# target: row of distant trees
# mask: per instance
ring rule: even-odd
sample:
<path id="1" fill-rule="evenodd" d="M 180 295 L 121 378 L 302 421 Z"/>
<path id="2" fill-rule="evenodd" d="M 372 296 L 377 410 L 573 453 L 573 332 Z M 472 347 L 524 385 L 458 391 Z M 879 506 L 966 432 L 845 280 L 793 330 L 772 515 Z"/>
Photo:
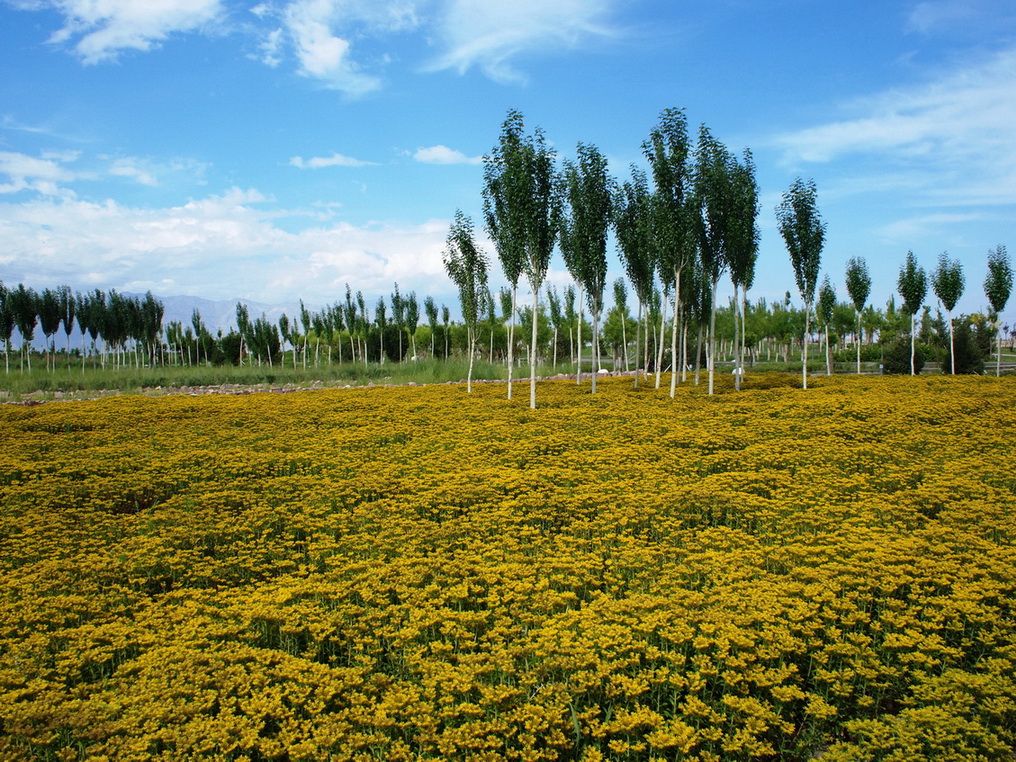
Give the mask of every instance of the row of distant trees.
<path id="1" fill-rule="evenodd" d="M 758 251 L 758 190 L 751 151 L 735 156 L 702 125 L 693 145 L 683 109 L 666 109 L 642 146 L 652 177 L 633 164 L 630 179 L 620 182 L 608 175 L 606 160 L 594 145 L 578 143 L 576 157 L 559 165 L 540 128 L 527 135 L 520 112 L 508 111 L 498 143 L 484 159 L 484 224 L 510 288 L 514 307 L 519 281 L 525 276 L 532 295 L 530 405 L 534 408 L 540 295 L 554 249 L 558 246 L 579 293 L 579 324 L 586 305 L 591 313 L 595 368 L 598 364 L 600 319 L 606 286 L 608 233 L 613 230 L 620 260 L 639 305 L 636 353 L 649 368 L 649 300 L 658 288 L 662 313 L 672 306 L 670 331 L 671 397 L 688 364 L 688 332 L 697 327 L 696 358 L 701 355 L 703 332 L 711 395 L 717 350 L 717 291 L 720 280 L 727 275 L 733 286 L 735 382 L 739 389 L 747 347 L 747 293 L 753 284 Z M 774 210 L 779 230 L 788 252 L 803 305 L 802 385 L 808 387 L 808 342 L 813 314 L 825 328 L 827 352 L 836 296 L 828 276 L 817 287 L 827 227 L 818 212 L 816 183 L 797 178 Z M 475 245 L 471 220 L 458 211 L 447 238 L 445 268 L 458 288 L 472 356 L 484 300 L 490 261 Z M 903 311 L 910 319 L 910 370 L 917 372 L 916 320 L 927 295 L 928 276 L 910 252 L 897 280 Z M 989 253 L 985 289 L 995 321 L 1009 299 L 1013 272 L 1002 245 Z M 961 263 L 943 254 L 930 282 L 953 323 L 952 312 L 965 287 Z M 870 295 L 871 280 L 864 259 L 853 258 L 845 272 L 847 290 L 855 312 L 857 332 Z M 661 318 L 655 344 L 658 387 L 664 351 L 666 320 Z M 860 343 L 855 360 L 860 373 Z M 513 342 L 509 339 L 509 370 Z"/>
<path id="2" fill-rule="evenodd" d="M 101 291 L 76 293 L 66 286 L 36 292 L 22 284 L 9 290 L 0 282 L 0 330 L 8 373 L 12 357 L 23 368 L 32 363 L 31 343 L 38 333 L 45 337 L 45 363 L 53 370 L 58 364 L 117 368 L 144 365 L 251 364 L 314 367 L 337 362 L 373 364 L 422 358 L 475 357 L 494 363 L 528 364 L 534 314 L 530 305 L 513 305 L 511 290 L 482 291 L 472 332 L 465 321 L 452 321 L 449 307 L 426 296 L 421 305 L 414 293 L 402 294 L 398 288 L 369 307 L 362 293 L 347 288 L 346 299 L 318 311 L 302 305 L 294 316 L 282 315 L 274 323 L 263 315 L 252 319 L 245 304 L 237 305 L 236 328 L 211 330 L 196 309 L 188 324 L 172 320 L 163 327 L 164 305 L 149 293 L 142 298 Z M 806 322 L 816 329 L 807 338 L 825 350 L 827 364 L 852 360 L 883 363 L 895 370 L 903 363 L 909 373 L 911 316 L 890 299 L 883 309 L 868 304 L 858 313 L 851 302 L 837 301 L 831 287 L 823 283 L 810 319 L 791 299 L 746 301 L 740 307 L 731 300 L 714 311 L 718 358 L 729 360 L 736 356 L 735 320 L 743 320 L 745 363 L 787 361 L 803 351 Z M 612 304 L 603 317 L 598 340 L 594 342 L 592 322 L 581 320 L 579 295 L 575 286 L 545 288 L 538 307 L 536 352 L 540 362 L 557 367 L 629 369 L 639 367 L 660 373 L 671 366 L 668 311 L 663 310 L 664 293 L 657 287 L 649 295 L 642 315 L 632 316 L 626 279 L 611 283 Z M 925 305 L 918 323 L 915 363 L 961 358 L 955 372 L 977 371 L 996 338 L 1011 337 L 1008 326 L 998 326 L 988 315 L 958 316 L 953 328 L 945 316 Z M 697 339 L 681 375 L 693 370 L 696 378 L 706 359 L 703 343 Z M 699 338 L 708 327 L 689 320 L 690 333 Z M 963 344 L 954 352 L 950 351 L 954 336 Z M 15 334 L 23 340 L 19 348 L 13 347 Z M 645 336 L 645 345 L 638 347 L 637 336 Z"/>
<path id="3" fill-rule="evenodd" d="M 626 305 L 629 288 L 638 306 L 632 329 L 635 367 L 655 368 L 658 387 L 666 355 L 671 369 L 670 394 L 704 355 L 712 394 L 717 353 L 731 351 L 738 388 L 759 334 L 750 337 L 748 292 L 753 284 L 758 251 L 758 189 L 751 152 L 734 155 L 702 125 L 693 142 L 683 110 L 667 109 L 642 145 L 650 173 L 632 165 L 630 178 L 620 182 L 608 175 L 606 159 L 594 145 L 578 143 L 576 156 L 559 164 L 541 129 L 527 135 L 521 113 L 509 111 L 497 144 L 484 159 L 483 222 L 510 288 L 498 296 L 506 324 L 505 357 L 511 382 L 517 350 L 524 347 L 530 367 L 530 405 L 535 407 L 536 363 L 546 360 L 547 326 L 554 328 L 553 356 L 567 327 L 571 357 L 581 383 L 586 342 L 584 310 L 589 309 L 593 370 L 600 369 L 609 235 L 613 232 L 627 281 L 614 284 L 614 306 Z M 414 356 L 421 309 L 414 293 L 402 296 L 397 285 L 387 304 L 382 296 L 370 312 L 362 294 L 347 287 L 344 301 L 313 313 L 301 303 L 299 314 L 273 323 L 263 316 L 252 318 L 243 304 L 237 306 L 235 330 L 213 336 L 195 311 L 189 326 L 171 321 L 162 340 L 162 306 L 150 293 L 142 299 L 110 293 L 72 294 L 68 286 L 36 293 L 20 285 L 11 291 L 0 287 L 0 333 L 9 363 L 10 339 L 15 326 L 23 339 L 22 362 L 31 361 L 28 349 L 38 322 L 50 345 L 50 367 L 56 362 L 55 334 L 63 324 L 69 341 L 75 319 L 93 357 L 101 339 L 100 362 L 284 362 L 289 345 L 294 362 L 308 363 L 312 341 L 316 362 L 324 344 L 327 358 L 369 363 Z M 828 275 L 818 286 L 826 228 L 818 209 L 816 183 L 798 178 L 783 195 L 774 213 L 793 267 L 801 301 L 802 384 L 807 388 L 809 339 L 818 323 L 829 359 L 837 297 Z M 485 322 L 493 358 L 496 301 L 487 286 L 490 259 L 476 244 L 472 220 L 458 210 L 449 233 L 443 262 L 459 293 L 466 356 L 477 356 Z M 908 252 L 896 285 L 909 323 L 910 371 L 917 372 L 917 317 L 926 302 L 929 280 L 952 325 L 953 311 L 966 286 L 962 265 L 944 253 L 930 276 Z M 1004 246 L 989 251 L 985 293 L 991 306 L 990 320 L 1000 343 L 997 318 L 1008 302 L 1013 272 Z M 852 258 L 844 275 L 847 294 L 854 311 L 854 334 L 860 336 L 872 285 L 864 259 Z M 449 311 L 429 298 L 423 301 L 432 355 L 452 351 Z M 575 285 L 560 297 L 550 290 L 541 302 L 552 253 L 559 249 Z M 723 307 L 716 302 L 719 283 L 726 276 L 732 284 L 732 341 L 726 346 L 716 327 Z M 533 302 L 520 306 L 517 293 L 523 277 L 528 283 Z M 627 358 L 629 324 L 623 313 L 618 317 Z M 770 326 L 763 338 L 782 336 Z M 855 359 L 860 372 L 861 350 L 858 340 Z"/>

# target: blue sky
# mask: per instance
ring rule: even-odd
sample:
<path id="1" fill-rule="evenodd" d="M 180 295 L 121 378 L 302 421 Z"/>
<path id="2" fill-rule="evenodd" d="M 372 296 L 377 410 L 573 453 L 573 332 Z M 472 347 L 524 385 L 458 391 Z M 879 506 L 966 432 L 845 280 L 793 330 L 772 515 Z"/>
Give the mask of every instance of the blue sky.
<path id="1" fill-rule="evenodd" d="M 843 271 L 849 256 L 865 256 L 873 275 L 873 302 L 886 303 L 908 249 L 930 272 L 942 250 L 963 261 L 968 284 L 959 311 L 981 311 L 987 250 L 1001 243 L 1016 249 L 1016 7 L 1012 0 L 512 0 L 9 0 L 0 0 L 0 280 L 39 288 L 58 285 L 277 303 L 327 304 L 343 297 L 346 282 L 374 300 L 394 285 L 455 305 L 455 293 L 443 272 L 441 254 L 451 218 L 458 207 L 473 217 L 481 234 L 482 156 L 493 148 L 508 108 L 522 110 L 528 129 L 540 125 L 562 158 L 572 157 L 579 141 L 594 143 L 609 157 L 615 177 L 628 177 L 630 163 L 643 163 L 640 145 L 665 107 L 684 107 L 693 131 L 702 122 L 735 152 L 747 146 L 755 154 L 762 197 L 760 257 L 753 298 L 798 294 L 772 211 L 796 175 L 815 180 L 828 229 L 823 265 L 844 300 Z M 569 280 L 558 257 L 549 282 L 563 286 Z M 504 282 L 489 243 L 495 286 Z M 614 256 L 611 277 L 622 274 Z"/>

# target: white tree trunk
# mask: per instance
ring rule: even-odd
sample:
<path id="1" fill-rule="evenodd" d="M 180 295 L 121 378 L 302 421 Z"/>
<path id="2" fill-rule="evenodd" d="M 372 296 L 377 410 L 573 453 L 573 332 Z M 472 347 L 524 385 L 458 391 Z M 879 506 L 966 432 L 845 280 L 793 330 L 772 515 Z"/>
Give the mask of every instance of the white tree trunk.
<path id="1" fill-rule="evenodd" d="M 655 381 L 655 388 L 659 389 L 661 385 L 662 363 L 664 348 L 667 302 L 667 298 L 668 294 L 665 288 L 662 295 L 661 306 L 660 327 L 657 345 L 657 351 Z"/>
<path id="2" fill-rule="evenodd" d="M 533 286 L 533 319 L 530 356 L 530 368 L 531 372 L 530 381 L 530 405 L 531 409 L 536 409 L 536 355 L 538 330 L 538 303 L 539 289 L 536 283 Z"/>
<path id="3" fill-rule="evenodd" d="M 582 336 L 583 314 L 583 291 L 582 284 L 578 284 L 578 312 L 577 343 L 577 361 L 576 384 L 580 386 L 582 375 L 582 367 L 584 343 Z"/>
<path id="4" fill-rule="evenodd" d="M 713 281 L 712 288 L 712 300 L 710 314 L 709 334 L 707 346 L 708 386 L 708 394 L 713 396 L 714 390 L 715 352 L 715 313 L 716 295 L 718 288 L 718 279 Z"/>
<path id="5" fill-rule="evenodd" d="M 512 310 L 510 322 L 508 338 L 507 357 L 508 378 L 507 381 L 507 398 L 512 400 L 513 361 L 513 351 L 517 290 L 517 285 L 513 285 L 512 290 Z"/>

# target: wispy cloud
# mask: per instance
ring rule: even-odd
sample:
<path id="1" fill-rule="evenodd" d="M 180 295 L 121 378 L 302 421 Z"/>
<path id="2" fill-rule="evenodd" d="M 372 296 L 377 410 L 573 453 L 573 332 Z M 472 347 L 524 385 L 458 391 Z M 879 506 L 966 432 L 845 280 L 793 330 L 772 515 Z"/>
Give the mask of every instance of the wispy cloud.
<path id="1" fill-rule="evenodd" d="M 954 36 L 973 32 L 979 34 L 995 34 L 1000 24 L 1010 23 L 1016 19 L 1016 11 L 1009 0 L 925 0 L 915 4 L 911 10 L 907 20 L 907 30 L 925 35 L 943 35 Z"/>
<path id="2" fill-rule="evenodd" d="M 64 166 L 66 162 L 76 159 L 76 153 L 45 154 L 41 157 L 34 157 L 15 152 L 0 152 L 0 178 L 6 175 L 6 181 L 0 181 L 0 194 L 12 193 L 28 190 L 49 196 L 64 196 L 70 194 L 62 185 L 85 176 Z"/>
<path id="3" fill-rule="evenodd" d="M 225 0 L 33 0 L 15 4 L 22 9 L 53 9 L 63 16 L 63 26 L 49 37 L 53 44 L 70 45 L 83 62 L 92 64 L 115 59 L 126 50 L 149 51 L 173 35 L 230 26 L 259 36 L 255 57 L 272 68 L 293 60 L 299 73 L 354 98 L 382 88 L 384 71 L 393 61 L 385 51 L 393 34 L 423 33 L 436 52 L 424 71 L 454 70 L 463 73 L 475 67 L 499 82 L 522 82 L 525 78 L 516 61 L 523 55 L 573 49 L 589 41 L 606 39 L 617 34 L 609 20 L 617 0 L 515 0 L 507 4 L 481 0 L 281 0 L 253 5 L 244 21 L 228 15 Z"/>
<path id="4" fill-rule="evenodd" d="M 498 3 L 485 0 L 450 0 L 438 23 L 441 37 L 445 49 L 430 66 L 433 70 L 453 69 L 463 73 L 475 65 L 493 79 L 503 82 L 524 82 L 524 76 L 514 67 L 513 59 L 522 54 L 573 48 L 586 40 L 607 38 L 615 34 L 607 19 L 612 3 L 608 0 L 515 0 L 509 3 Z"/>
<path id="5" fill-rule="evenodd" d="M 174 33 L 193 31 L 217 19 L 223 11 L 221 0 L 159 0 L 155 1 L 123 0 L 41 0 L 32 7 L 50 7 L 64 15 L 64 26 L 50 37 L 50 42 L 57 44 L 72 43 L 74 51 L 86 63 L 92 64 L 116 58 L 124 50 L 147 51 Z"/>
<path id="6" fill-rule="evenodd" d="M 331 156 L 327 157 L 314 157 L 307 159 L 297 156 L 291 158 L 289 164 L 300 169 L 317 169 L 336 166 L 345 167 L 360 167 L 377 165 L 375 162 L 366 161 L 347 156 L 339 153 L 335 153 Z"/>
<path id="7" fill-rule="evenodd" d="M 880 162 L 879 175 L 891 171 L 924 173 L 923 199 L 937 203 L 1016 203 L 1016 69 L 1016 49 L 1009 49 L 977 64 L 950 72 L 922 85 L 888 91 L 844 107 L 855 115 L 836 121 L 778 136 L 774 142 L 789 164 L 832 162 L 849 157 L 865 157 Z"/>
<path id="8" fill-rule="evenodd" d="M 435 145 L 435 146 L 419 148 L 413 155 L 413 159 L 417 162 L 435 164 L 469 164 L 474 165 L 482 163 L 482 156 L 473 157 L 469 157 L 457 150 L 449 148 L 443 145 Z"/>

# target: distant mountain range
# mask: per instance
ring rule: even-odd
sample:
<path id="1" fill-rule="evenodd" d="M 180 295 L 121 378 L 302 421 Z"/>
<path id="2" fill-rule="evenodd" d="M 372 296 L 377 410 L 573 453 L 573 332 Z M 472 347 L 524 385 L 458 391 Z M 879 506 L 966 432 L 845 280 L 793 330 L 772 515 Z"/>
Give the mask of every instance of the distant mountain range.
<path id="1" fill-rule="evenodd" d="M 192 315 L 195 309 L 199 311 L 202 322 L 213 336 L 220 330 L 225 334 L 236 327 L 236 307 L 238 303 L 244 303 L 252 320 L 264 314 L 270 322 L 277 324 L 280 316 L 285 313 L 293 320 L 299 320 L 300 310 L 299 302 L 289 304 L 273 305 L 241 299 L 223 300 L 211 300 L 189 296 L 178 296 L 162 297 L 154 295 L 164 306 L 163 326 L 164 330 L 172 321 L 179 321 L 184 327 L 191 326 Z M 40 351 L 48 345 L 38 323 L 32 347 Z M 56 336 L 56 350 L 67 349 L 67 340 L 62 324 Z M 76 322 L 69 342 L 72 348 L 81 348 L 81 335 Z M 12 338 L 12 350 L 21 348 L 21 340 L 16 329 Z M 143 298 L 143 294 L 121 292 L 125 296 Z M 307 304 L 307 309 L 313 312 L 321 308 Z"/>
<path id="2" fill-rule="evenodd" d="M 285 313 L 292 319 L 299 319 L 300 311 L 298 303 L 279 305 L 273 305 L 239 299 L 217 301 L 188 296 L 173 296 L 169 297 L 157 297 L 165 307 L 163 327 L 174 321 L 179 321 L 185 327 L 191 325 L 192 314 L 195 309 L 199 311 L 203 323 L 214 336 L 220 328 L 224 334 L 236 326 L 236 309 L 238 302 L 245 304 L 252 319 L 265 315 L 270 322 L 277 323 L 280 316 Z M 312 312 L 320 308 L 313 305 L 305 305 Z"/>

